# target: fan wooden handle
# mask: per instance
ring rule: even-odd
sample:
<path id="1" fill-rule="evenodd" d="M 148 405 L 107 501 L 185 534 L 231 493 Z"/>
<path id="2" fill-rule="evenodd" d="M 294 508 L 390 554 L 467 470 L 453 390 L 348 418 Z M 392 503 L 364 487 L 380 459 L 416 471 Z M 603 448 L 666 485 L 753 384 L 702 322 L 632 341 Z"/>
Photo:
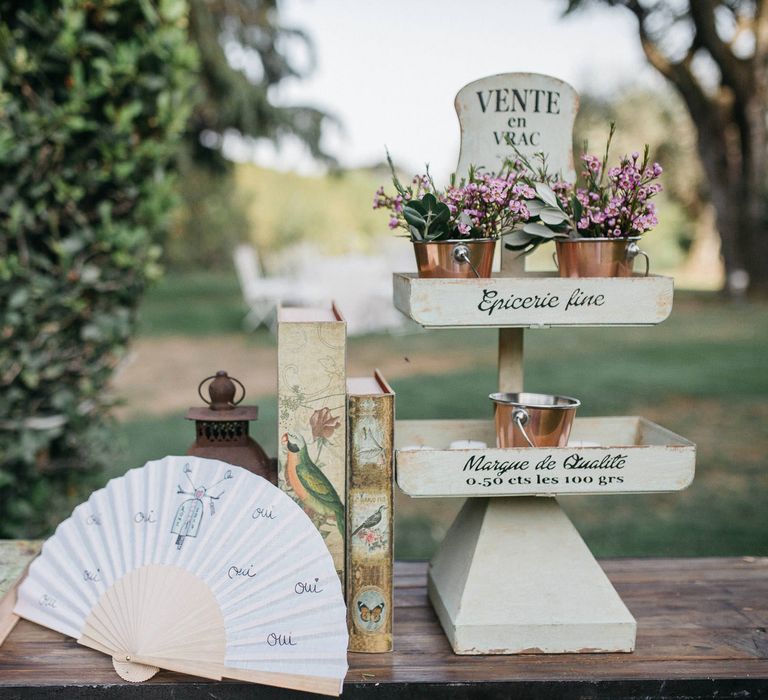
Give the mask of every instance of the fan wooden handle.
<path id="1" fill-rule="evenodd" d="M 158 667 L 115 658 L 114 656 L 112 659 L 113 666 L 118 675 L 124 680 L 134 683 L 143 682 L 150 679 L 159 671 Z"/>

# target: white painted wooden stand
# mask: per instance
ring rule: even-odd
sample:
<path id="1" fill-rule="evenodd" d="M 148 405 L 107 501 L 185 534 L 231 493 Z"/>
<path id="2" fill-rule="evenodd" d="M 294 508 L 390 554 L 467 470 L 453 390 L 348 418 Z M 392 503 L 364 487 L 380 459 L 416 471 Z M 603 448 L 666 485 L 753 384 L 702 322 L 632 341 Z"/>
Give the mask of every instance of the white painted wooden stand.
<path id="1" fill-rule="evenodd" d="M 397 484 L 413 497 L 464 497 L 468 498 L 429 566 L 429 597 L 456 654 L 504 654 L 584 652 L 628 652 L 634 650 L 636 622 L 554 496 L 577 493 L 607 494 L 681 490 L 693 480 L 697 446 L 642 417 L 576 418 L 568 448 L 497 448 L 492 420 L 400 421 L 395 429 Z M 608 326 L 649 325 L 662 322 L 672 310 L 673 284 L 671 278 L 654 276 L 617 279 L 563 279 L 550 275 L 526 275 L 523 260 L 504 249 L 500 273 L 491 279 L 420 279 L 415 275 L 394 273 L 394 306 L 426 328 L 499 327 L 499 391 L 523 391 L 523 329 L 556 326 Z M 460 177 L 470 164 L 494 166 L 510 154 L 497 132 L 510 128 L 525 152 L 546 151 L 552 168 L 572 177 L 571 132 L 579 99 L 571 86 L 556 79 L 525 72 L 487 77 L 463 87 L 455 99 L 462 135 L 458 169 Z M 487 449 L 449 447 L 456 439 L 486 443 Z"/>
<path id="2" fill-rule="evenodd" d="M 568 448 L 496 448 L 493 421 L 405 421 L 396 423 L 396 479 L 402 490 L 415 497 L 468 497 L 428 569 L 428 595 L 456 654 L 498 654 L 633 651 L 637 624 L 554 496 L 578 493 L 610 494 L 681 490 L 694 479 L 695 444 L 638 416 L 576 419 Z M 395 273 L 393 283 L 395 307 L 423 326 L 433 328 L 499 327 L 499 391 L 522 392 L 524 327 L 652 325 L 665 320 L 672 308 L 673 286 L 671 278 L 655 276 L 618 279 L 569 279 L 525 273 L 523 259 L 503 250 L 501 273 L 490 279 L 421 279 L 411 274 Z M 552 169 L 572 174 L 570 137 L 578 99 L 572 88 L 556 79 L 532 74 L 505 74 L 475 81 L 461 90 L 455 101 L 463 133 L 458 175 L 470 164 L 498 164 L 506 153 L 493 134 L 505 124 L 518 125 L 518 138 L 535 133 L 540 142 L 526 150 L 547 152 Z M 490 105 L 523 107 L 523 99 L 535 93 L 560 106 L 546 114 L 541 102 L 522 119 L 491 112 Z M 450 449 L 455 440 L 481 441 L 488 449 Z"/>

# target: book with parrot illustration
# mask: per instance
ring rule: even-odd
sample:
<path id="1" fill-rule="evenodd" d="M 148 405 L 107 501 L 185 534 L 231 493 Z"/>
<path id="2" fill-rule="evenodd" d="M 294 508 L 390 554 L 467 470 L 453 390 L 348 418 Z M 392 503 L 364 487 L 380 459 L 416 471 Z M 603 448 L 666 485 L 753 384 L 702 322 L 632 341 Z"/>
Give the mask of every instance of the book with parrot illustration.
<path id="1" fill-rule="evenodd" d="M 347 602 L 350 651 L 375 653 L 392 651 L 393 575 L 393 455 L 394 393 L 377 369 L 373 376 L 348 379 L 348 450 L 347 529 L 348 533 L 346 598 Z"/>
<path id="2" fill-rule="evenodd" d="M 279 308 L 278 313 L 278 439 L 279 454 L 278 486 L 301 506 L 316 526 L 332 555 L 342 586 L 345 580 L 346 474 L 346 323 L 336 307 L 327 308 Z"/>

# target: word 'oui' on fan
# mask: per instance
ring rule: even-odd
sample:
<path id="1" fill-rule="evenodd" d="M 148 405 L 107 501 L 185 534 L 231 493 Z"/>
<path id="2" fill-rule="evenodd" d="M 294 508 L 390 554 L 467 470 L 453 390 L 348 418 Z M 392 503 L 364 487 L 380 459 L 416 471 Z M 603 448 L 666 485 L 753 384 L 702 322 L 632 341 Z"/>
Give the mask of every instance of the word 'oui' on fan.
<path id="1" fill-rule="evenodd" d="M 15 612 L 20 616 L 77 639 L 79 643 L 111 655 L 116 670 L 125 680 L 144 681 L 162 668 L 214 679 L 229 678 L 334 695 L 339 695 L 347 667 L 346 613 L 340 582 L 322 537 L 299 506 L 265 479 L 223 462 L 193 457 L 166 457 L 113 480 L 75 509 L 43 547 L 20 588 Z"/>

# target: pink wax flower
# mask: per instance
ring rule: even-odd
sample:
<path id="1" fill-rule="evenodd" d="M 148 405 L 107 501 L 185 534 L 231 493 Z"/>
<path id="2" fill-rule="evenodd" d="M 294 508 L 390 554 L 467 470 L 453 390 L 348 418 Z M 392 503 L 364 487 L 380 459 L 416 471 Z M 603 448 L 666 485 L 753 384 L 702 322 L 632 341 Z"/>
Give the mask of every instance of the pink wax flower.
<path id="1" fill-rule="evenodd" d="M 535 191 L 525 180 L 524 173 L 512 162 L 506 162 L 497 173 L 471 168 L 467 177 L 459 181 L 454 180 L 445 188 L 437 188 L 429 174 L 414 176 L 407 187 L 400 183 L 393 169 L 393 182 L 397 193 L 389 196 L 382 187 L 376 190 L 373 209 L 386 208 L 390 213 L 389 227 L 393 229 L 405 229 L 414 240 L 449 240 L 456 237 L 475 239 L 497 238 L 512 231 L 514 227 L 527 221 L 531 216 L 524 202 L 535 196 Z M 428 214 L 426 201 L 430 201 Z"/>

